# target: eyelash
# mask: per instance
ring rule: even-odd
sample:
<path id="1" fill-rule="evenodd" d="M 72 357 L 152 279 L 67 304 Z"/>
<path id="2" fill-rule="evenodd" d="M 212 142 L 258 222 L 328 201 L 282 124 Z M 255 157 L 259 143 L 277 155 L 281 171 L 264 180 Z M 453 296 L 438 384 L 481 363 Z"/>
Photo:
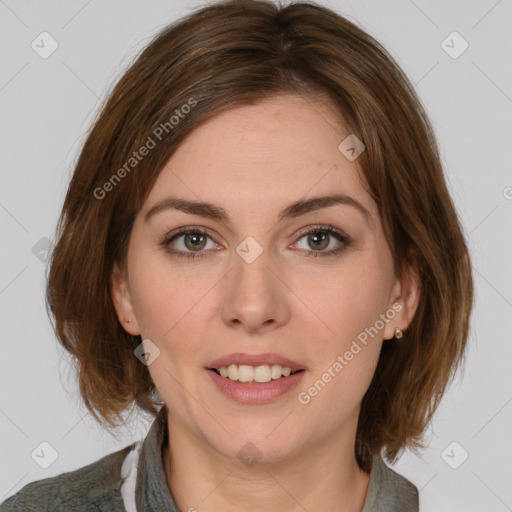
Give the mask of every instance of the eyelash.
<path id="1" fill-rule="evenodd" d="M 298 232 L 299 240 L 306 235 L 313 233 L 325 233 L 335 238 L 344 245 L 336 249 L 332 249 L 327 251 L 308 251 L 307 257 L 313 257 L 311 258 L 333 256 L 343 251 L 346 247 L 351 245 L 351 238 L 339 231 L 331 225 L 319 225 L 303 229 Z M 211 239 L 207 229 L 200 227 L 186 227 L 180 229 L 171 235 L 167 235 L 159 244 L 170 254 L 177 257 L 191 259 L 207 257 L 205 251 L 191 252 L 186 252 L 173 250 L 168 247 L 175 239 L 184 234 L 202 234 Z"/>

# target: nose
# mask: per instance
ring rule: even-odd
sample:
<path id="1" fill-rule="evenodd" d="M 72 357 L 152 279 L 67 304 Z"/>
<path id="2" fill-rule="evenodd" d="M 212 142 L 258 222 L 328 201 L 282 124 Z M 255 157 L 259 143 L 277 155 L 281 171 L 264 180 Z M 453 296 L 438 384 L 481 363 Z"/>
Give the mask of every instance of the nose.
<path id="1" fill-rule="evenodd" d="M 289 299 L 292 294 L 286 285 L 286 279 L 281 265 L 276 261 L 270 261 L 269 252 L 264 250 L 253 260 L 241 256 L 237 253 L 234 257 L 234 266 L 226 277 L 228 283 L 224 291 L 222 314 L 223 321 L 230 328 L 236 327 L 251 332 L 262 332 L 278 328 L 288 322 L 290 317 Z"/>

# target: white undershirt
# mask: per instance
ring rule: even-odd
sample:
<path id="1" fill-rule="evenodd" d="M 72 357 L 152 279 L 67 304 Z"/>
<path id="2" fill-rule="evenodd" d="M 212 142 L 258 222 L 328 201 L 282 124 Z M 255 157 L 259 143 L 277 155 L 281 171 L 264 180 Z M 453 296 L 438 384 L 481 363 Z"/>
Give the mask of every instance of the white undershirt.
<path id="1" fill-rule="evenodd" d="M 143 441 L 141 440 L 136 442 L 134 447 L 124 459 L 121 470 L 121 477 L 123 481 L 121 488 L 121 493 L 126 511 L 127 512 L 137 512 L 135 497 L 135 489 L 136 485 L 138 461 Z"/>

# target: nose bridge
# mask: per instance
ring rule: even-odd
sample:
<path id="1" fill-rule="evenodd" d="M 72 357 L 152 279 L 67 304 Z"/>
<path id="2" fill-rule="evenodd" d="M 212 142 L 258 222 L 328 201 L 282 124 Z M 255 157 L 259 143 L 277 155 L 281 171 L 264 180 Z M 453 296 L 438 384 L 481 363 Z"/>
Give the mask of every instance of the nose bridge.
<path id="1" fill-rule="evenodd" d="M 236 247 L 233 257 L 233 268 L 229 275 L 230 282 L 226 293 L 223 311 L 224 321 L 230 324 L 240 323 L 250 330 L 256 330 L 264 324 L 273 323 L 280 324 L 286 319 L 288 309 L 285 302 L 286 298 L 279 280 L 275 276 L 278 261 L 272 261 L 272 250 L 264 247 L 253 237 L 247 237 Z"/>
<path id="2" fill-rule="evenodd" d="M 273 275 L 270 269 L 272 265 L 271 256 L 271 251 L 269 247 L 263 247 L 253 236 L 248 236 L 236 247 L 234 259 L 234 279 L 236 283 L 236 288 L 244 294 L 241 288 L 245 286 L 251 289 L 251 293 L 255 294 L 266 291 L 267 295 L 271 290 L 267 289 L 272 284 L 269 279 L 269 275 Z"/>

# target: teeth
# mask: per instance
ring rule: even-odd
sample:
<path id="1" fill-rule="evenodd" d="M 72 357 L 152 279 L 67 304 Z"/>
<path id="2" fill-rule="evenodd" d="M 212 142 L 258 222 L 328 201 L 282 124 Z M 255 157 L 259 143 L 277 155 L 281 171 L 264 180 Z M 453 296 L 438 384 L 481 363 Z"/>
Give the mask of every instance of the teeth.
<path id="1" fill-rule="evenodd" d="M 272 365 L 271 368 L 271 378 L 274 379 L 280 378 L 282 373 L 282 368 L 278 365 Z"/>
<path id="2" fill-rule="evenodd" d="M 234 364 L 231 364 L 227 369 L 227 377 L 231 380 L 238 380 L 239 373 L 238 366 Z"/>
<path id="3" fill-rule="evenodd" d="M 247 365 L 240 365 L 232 364 L 227 367 L 222 367 L 217 369 L 221 376 L 234 381 L 247 382 L 258 382 L 262 383 L 277 379 L 283 376 L 288 376 L 292 373 L 290 367 L 282 367 L 279 365 L 260 365 L 255 367 Z"/>
<path id="4" fill-rule="evenodd" d="M 271 370 L 269 366 L 267 365 L 260 365 L 262 366 L 255 367 L 253 373 L 254 377 L 252 378 L 257 382 L 267 382 L 271 381 Z"/>

